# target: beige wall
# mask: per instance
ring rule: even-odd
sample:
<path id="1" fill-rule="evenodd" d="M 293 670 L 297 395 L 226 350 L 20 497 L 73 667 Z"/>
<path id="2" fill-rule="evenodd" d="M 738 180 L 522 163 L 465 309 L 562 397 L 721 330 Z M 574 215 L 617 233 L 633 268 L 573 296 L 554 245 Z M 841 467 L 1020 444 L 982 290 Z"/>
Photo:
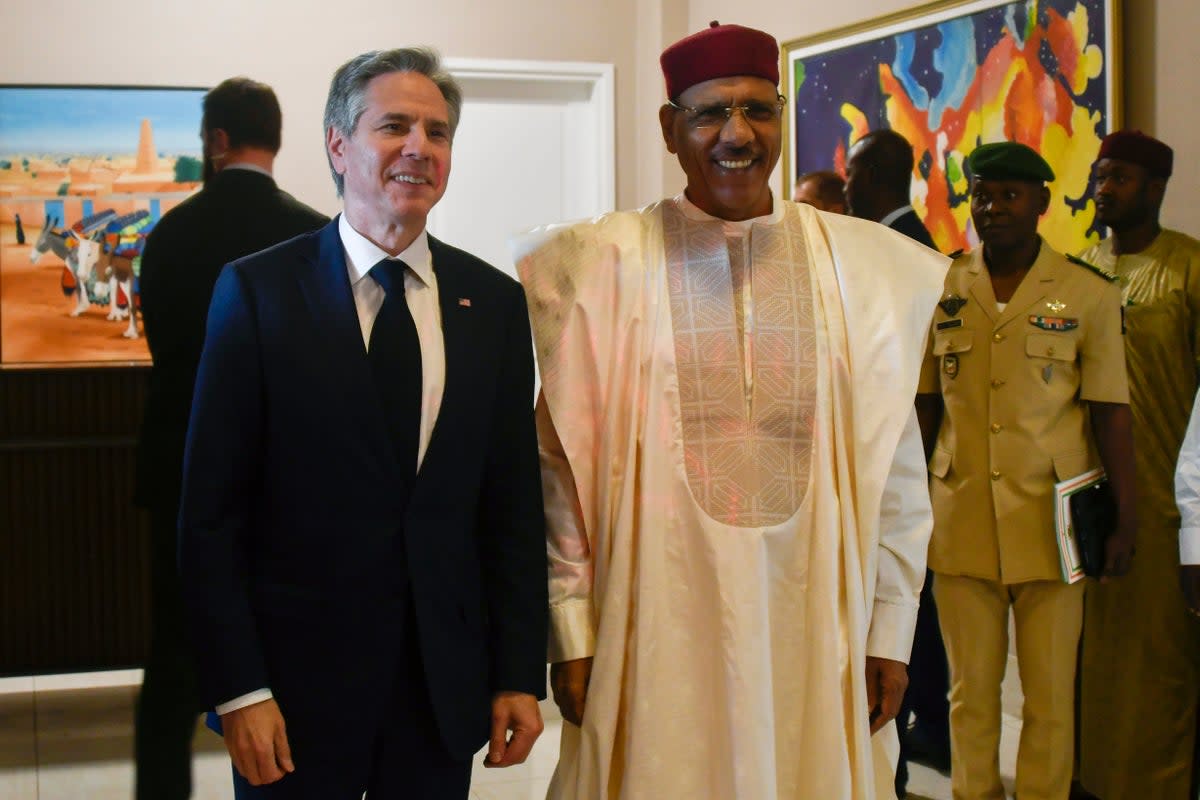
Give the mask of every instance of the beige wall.
<path id="1" fill-rule="evenodd" d="M 1124 60 L 1126 113 L 1124 123 L 1160 137 L 1176 150 L 1176 165 L 1163 212 L 1163 223 L 1200 237 L 1200 139 L 1195 132 L 1200 125 L 1200 71 L 1195 68 L 1196 31 L 1200 31 L 1200 4 L 1194 0 L 1124 0 Z M 741 0 L 734 16 L 725 0 L 690 0 L 689 31 L 698 30 L 713 19 L 761 28 L 775 35 L 781 42 L 922 5 L 912 0 L 837 0 L 833 2 L 797 2 L 793 0 Z"/>
<path id="2" fill-rule="evenodd" d="M 663 91 L 657 58 L 664 45 L 717 19 L 764 28 L 783 41 L 912 7 L 912 0 L 844 0 L 798 3 L 793 0 L 741 0 L 733 17 L 725 0 L 612 0 L 602 3 L 578 0 L 440 0 L 436 3 L 402 3 L 392 0 L 280 1 L 254 0 L 127 0 L 116 24 L 105 4 L 84 0 L 54 3 L 8 3 L 3 16 L 10 45 L 0 50 L 0 74 L 6 82 L 210 85 L 238 73 L 271 83 L 279 93 L 285 116 L 284 145 L 276 170 L 282 185 L 327 213 L 338 208 L 326 170 L 321 139 L 321 114 L 328 81 L 337 64 L 366 49 L 416 43 L 434 44 L 448 57 L 597 61 L 616 64 L 617 206 L 641 205 L 682 188 L 682 173 L 663 148 L 656 118 Z M 1125 0 L 1126 121 L 1166 139 L 1177 150 L 1177 165 L 1164 212 L 1164 223 L 1200 235 L 1200 146 L 1194 132 L 1200 122 L 1200 72 L 1190 66 L 1194 34 L 1200 27 L 1200 4 L 1192 0 Z M 513 158 L 536 157 L 536 131 L 531 130 L 529 141 L 512 143 Z"/>
<path id="3" fill-rule="evenodd" d="M 282 186 L 316 207 L 332 214 L 338 207 L 324 157 L 321 118 L 330 76 L 338 64 L 367 49 L 431 43 L 447 57 L 606 62 L 616 64 L 617 126 L 617 205 L 634 205 L 636 194 L 635 116 L 629 102 L 635 91 L 635 45 L 631 23 L 640 0 L 607 0 L 603 3 L 556 0 L 398 2 L 394 0 L 206 0 L 125 0 L 115 17 L 111 5 L 85 0 L 67 0 L 54 3 L 5 3 L 3 18 L 8 45 L 0 49 L 0 73 L 4 82 L 186 85 L 210 86 L 231 75 L 244 74 L 274 86 L 284 111 L 284 144 L 275 170 Z M 510 143 L 510 157 L 536 163 L 537 130 L 530 130 L 528 140 Z"/>

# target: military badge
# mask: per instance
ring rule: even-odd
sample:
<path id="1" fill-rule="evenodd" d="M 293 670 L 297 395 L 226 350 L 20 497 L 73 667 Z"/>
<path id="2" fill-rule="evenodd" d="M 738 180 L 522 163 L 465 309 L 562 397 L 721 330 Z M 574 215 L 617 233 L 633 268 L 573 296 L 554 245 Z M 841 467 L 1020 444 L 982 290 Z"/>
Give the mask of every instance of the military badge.
<path id="1" fill-rule="evenodd" d="M 949 378 L 954 379 L 957 375 L 959 371 L 959 357 L 955 354 L 950 354 L 943 357 L 943 370 L 945 375 Z"/>
<path id="2" fill-rule="evenodd" d="M 1043 330 L 1060 331 L 1068 331 L 1078 328 L 1079 323 L 1077 318 L 1055 317 L 1039 315 L 1029 315 L 1029 323 Z"/>
<path id="3" fill-rule="evenodd" d="M 1051 300 L 1046 303 L 1046 307 L 1054 314 L 1058 314 L 1067 308 L 1066 304 L 1058 300 Z"/>
<path id="4" fill-rule="evenodd" d="M 959 328 L 963 326 L 963 319 L 951 319 L 936 323 L 936 329 L 939 331 L 950 329 Z"/>
<path id="5" fill-rule="evenodd" d="M 952 317 L 956 316 L 967 301 L 956 294 L 951 293 L 943 298 L 938 305 L 946 314 Z"/>

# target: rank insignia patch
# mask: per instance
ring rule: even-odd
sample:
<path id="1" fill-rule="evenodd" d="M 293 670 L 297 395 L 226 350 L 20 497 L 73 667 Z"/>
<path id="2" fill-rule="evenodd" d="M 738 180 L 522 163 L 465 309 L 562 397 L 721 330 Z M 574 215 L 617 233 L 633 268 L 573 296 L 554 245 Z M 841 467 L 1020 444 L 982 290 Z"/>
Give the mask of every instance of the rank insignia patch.
<path id="1" fill-rule="evenodd" d="M 967 301 L 963 298 L 954 294 L 952 294 L 943 298 L 938 305 L 946 314 L 952 317 L 956 316 Z"/>
<path id="2" fill-rule="evenodd" d="M 956 377 L 959 371 L 959 357 L 955 354 L 951 354 L 943 356 L 943 370 L 946 376 L 952 379 Z"/>
<path id="3" fill-rule="evenodd" d="M 1077 318 L 1055 317 L 1036 315 L 1031 315 L 1029 318 L 1029 323 L 1043 330 L 1064 331 L 1072 330 L 1077 328 L 1079 323 Z"/>

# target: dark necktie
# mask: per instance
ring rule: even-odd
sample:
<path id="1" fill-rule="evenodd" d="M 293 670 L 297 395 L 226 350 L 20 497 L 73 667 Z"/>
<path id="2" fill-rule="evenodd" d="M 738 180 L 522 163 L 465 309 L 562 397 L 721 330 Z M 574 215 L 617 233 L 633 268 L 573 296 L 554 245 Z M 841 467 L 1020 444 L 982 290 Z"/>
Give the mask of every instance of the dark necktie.
<path id="1" fill-rule="evenodd" d="M 385 299 L 373 324 L 368 347 L 368 357 L 382 404 L 390 435 L 395 446 L 398 459 L 406 479 L 411 481 L 416 471 L 421 413 L 422 369 L 420 346 L 416 328 L 405 297 L 404 277 L 408 265 L 398 260 L 384 259 L 371 268 L 369 275 L 384 289 Z"/>

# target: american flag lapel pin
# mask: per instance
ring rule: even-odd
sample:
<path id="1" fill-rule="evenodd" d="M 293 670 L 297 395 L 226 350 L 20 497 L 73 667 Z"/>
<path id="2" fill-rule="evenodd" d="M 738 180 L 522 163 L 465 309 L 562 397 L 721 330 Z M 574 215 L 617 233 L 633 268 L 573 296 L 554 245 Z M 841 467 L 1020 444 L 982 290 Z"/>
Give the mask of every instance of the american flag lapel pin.
<path id="1" fill-rule="evenodd" d="M 458 305 L 462 307 L 469 308 L 471 307 L 471 302 L 470 298 L 460 297 L 458 300 Z"/>

